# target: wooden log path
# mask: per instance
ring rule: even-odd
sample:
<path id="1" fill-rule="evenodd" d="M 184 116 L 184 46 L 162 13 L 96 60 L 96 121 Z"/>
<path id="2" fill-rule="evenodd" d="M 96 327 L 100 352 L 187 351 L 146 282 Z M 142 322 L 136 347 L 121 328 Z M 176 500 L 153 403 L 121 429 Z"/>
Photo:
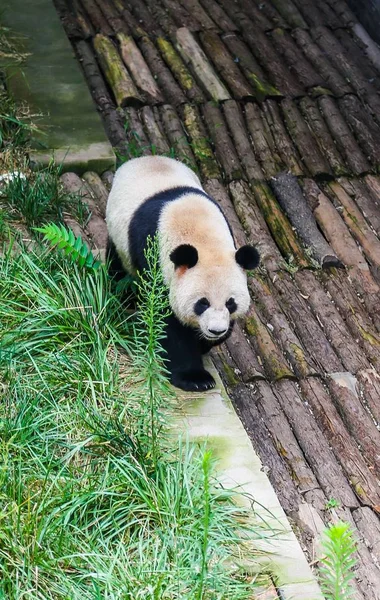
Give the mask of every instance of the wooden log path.
<path id="1" fill-rule="evenodd" d="M 108 135 L 121 160 L 145 154 L 162 153 L 186 162 L 199 173 L 205 188 L 220 205 L 230 221 L 237 244 L 254 243 L 263 257 L 260 269 L 248 277 L 253 302 L 246 320 L 238 325 L 228 343 L 212 353 L 216 365 L 276 491 L 310 559 L 314 560 L 321 527 L 343 517 L 357 529 L 358 543 L 355 599 L 380 600 L 379 538 L 380 490 L 380 71 L 376 48 L 343 0 L 143 0 L 53 0 L 79 60 Z M 82 178 L 64 176 L 64 184 L 81 193 L 92 214 L 84 230 L 72 222 L 74 229 L 102 252 L 105 242 L 104 208 L 113 175 L 88 173 Z"/>

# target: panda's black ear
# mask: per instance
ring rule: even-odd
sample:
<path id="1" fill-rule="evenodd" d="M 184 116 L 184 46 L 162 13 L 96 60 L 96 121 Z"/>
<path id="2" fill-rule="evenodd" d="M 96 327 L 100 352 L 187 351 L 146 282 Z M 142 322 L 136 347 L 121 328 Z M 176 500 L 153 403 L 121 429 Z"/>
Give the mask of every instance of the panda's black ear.
<path id="1" fill-rule="evenodd" d="M 197 264 L 198 260 L 198 253 L 195 247 L 189 244 L 181 244 L 171 252 L 170 257 L 171 260 L 174 264 L 176 269 L 180 267 L 184 267 L 191 268 Z"/>
<path id="2" fill-rule="evenodd" d="M 259 265 L 260 260 L 260 256 L 257 250 L 252 246 L 248 245 L 244 245 L 236 251 L 235 257 L 236 261 L 243 269 L 247 270 L 251 270 L 255 268 Z"/>

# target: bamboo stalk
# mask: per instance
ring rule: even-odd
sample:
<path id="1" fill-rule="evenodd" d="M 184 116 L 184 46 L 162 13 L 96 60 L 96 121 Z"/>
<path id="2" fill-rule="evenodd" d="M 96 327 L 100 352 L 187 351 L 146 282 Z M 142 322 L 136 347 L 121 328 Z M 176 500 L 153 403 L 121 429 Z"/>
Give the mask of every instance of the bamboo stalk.
<path id="1" fill-rule="evenodd" d="M 129 105 L 141 105 L 142 99 L 137 90 L 128 72 L 122 62 L 117 50 L 111 40 L 101 34 L 97 34 L 93 40 L 94 48 L 102 70 L 112 90 L 118 105 L 122 107 Z"/>
<path id="2" fill-rule="evenodd" d="M 191 65 L 194 72 L 198 80 L 211 98 L 217 101 L 223 101 L 229 99 L 230 95 L 225 86 L 221 83 L 214 70 L 208 61 L 206 56 L 203 51 L 197 43 L 195 39 L 187 28 L 179 28 L 176 32 L 177 48 L 185 62 Z"/>

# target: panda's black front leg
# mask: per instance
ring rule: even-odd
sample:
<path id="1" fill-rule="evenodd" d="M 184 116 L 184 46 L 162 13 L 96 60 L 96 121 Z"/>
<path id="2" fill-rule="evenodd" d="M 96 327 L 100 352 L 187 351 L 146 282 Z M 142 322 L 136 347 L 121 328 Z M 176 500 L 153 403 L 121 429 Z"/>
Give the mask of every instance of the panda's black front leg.
<path id="1" fill-rule="evenodd" d="M 182 325 L 178 319 L 173 315 L 168 318 L 167 325 L 167 335 L 162 345 L 167 354 L 166 359 L 166 366 L 170 373 L 170 380 L 173 385 L 186 391 L 203 391 L 211 389 L 215 386 L 215 380 L 203 367 L 201 347 L 195 330 L 189 327 Z"/>

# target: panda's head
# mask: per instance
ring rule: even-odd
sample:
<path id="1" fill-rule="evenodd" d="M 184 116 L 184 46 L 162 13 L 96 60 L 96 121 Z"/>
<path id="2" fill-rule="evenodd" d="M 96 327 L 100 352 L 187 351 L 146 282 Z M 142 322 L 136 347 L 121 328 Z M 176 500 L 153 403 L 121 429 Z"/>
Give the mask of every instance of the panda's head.
<path id="1" fill-rule="evenodd" d="M 170 302 L 173 312 L 182 323 L 199 329 L 201 336 L 211 341 L 216 341 L 226 335 L 230 328 L 231 321 L 246 313 L 249 307 L 250 299 L 247 284 L 247 279 L 245 271 L 256 268 L 259 263 L 259 254 L 254 247 L 247 245 L 237 250 L 232 249 L 219 251 L 217 256 L 202 256 L 195 247 L 189 244 L 181 244 L 170 253 L 170 259 L 174 265 L 174 274 L 170 284 Z"/>

